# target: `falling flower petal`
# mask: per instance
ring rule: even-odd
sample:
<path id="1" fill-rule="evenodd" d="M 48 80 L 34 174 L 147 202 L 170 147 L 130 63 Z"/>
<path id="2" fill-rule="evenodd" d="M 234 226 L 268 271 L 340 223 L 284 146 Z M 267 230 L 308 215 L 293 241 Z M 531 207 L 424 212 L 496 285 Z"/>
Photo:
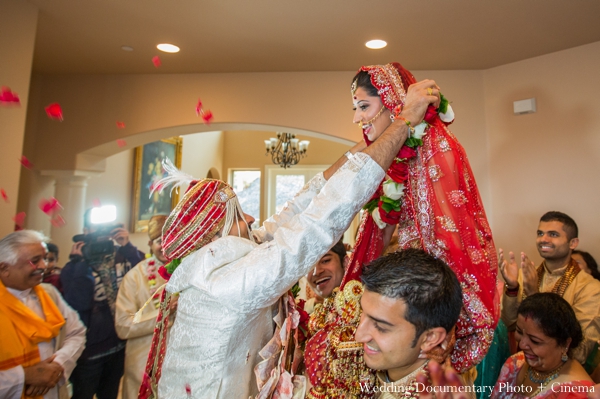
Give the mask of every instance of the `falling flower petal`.
<path id="1" fill-rule="evenodd" d="M 50 119 L 55 119 L 61 121 L 63 121 L 63 115 L 61 107 L 58 103 L 52 103 L 45 108 L 47 114 Z"/>
<path id="2" fill-rule="evenodd" d="M 97 198 L 92 201 L 93 208 L 94 207 L 100 207 L 101 205 L 101 201 Z"/>
<path id="3" fill-rule="evenodd" d="M 116 122 L 117 128 L 122 129 L 126 128 L 125 127 L 125 123 L 120 121 L 118 121 Z"/>
<path id="4" fill-rule="evenodd" d="M 196 108 L 196 113 L 198 117 L 202 111 L 202 103 L 200 99 L 199 98 Z"/>
<path id="5" fill-rule="evenodd" d="M 11 91 L 9 87 L 5 87 L 3 86 L 0 91 L 0 104 L 5 105 L 20 105 L 20 100 L 17 94 L 17 93 Z"/>
<path id="6" fill-rule="evenodd" d="M 21 162 L 22 166 L 28 169 L 32 169 L 33 168 L 33 164 L 28 160 L 28 158 L 23 155 L 22 156 L 20 160 L 20 164 Z"/>
<path id="7" fill-rule="evenodd" d="M 4 201 L 8 203 L 9 202 L 8 197 L 4 189 L 0 189 L 0 193 Z"/>
<path id="8" fill-rule="evenodd" d="M 57 215 L 50 220 L 50 221 L 53 226 L 57 227 L 61 227 L 65 225 L 66 223 L 64 219 L 61 215 Z"/>
<path id="9" fill-rule="evenodd" d="M 12 219 L 17 227 L 22 228 L 24 224 L 25 216 L 26 218 L 26 214 L 25 212 L 21 212 L 17 214 L 12 218 Z"/>
<path id="10" fill-rule="evenodd" d="M 161 66 L 161 61 L 159 57 L 158 56 L 154 56 L 152 59 L 152 61 L 155 67 L 158 68 Z"/>
<path id="11" fill-rule="evenodd" d="M 42 199 L 39 203 L 39 207 L 44 213 L 48 215 L 52 215 L 56 212 L 61 210 L 63 208 L 56 198 L 52 197 L 49 199 Z"/>
<path id="12" fill-rule="evenodd" d="M 191 388 L 190 384 L 186 384 L 185 387 L 186 393 L 188 397 L 191 397 Z"/>
<path id="13" fill-rule="evenodd" d="M 211 120 L 213 119 L 213 115 L 211 111 L 209 110 L 208 110 L 202 113 L 202 119 L 203 119 L 205 124 L 209 125 Z"/>
<path id="14" fill-rule="evenodd" d="M 123 139 L 119 139 L 117 140 L 117 144 L 119 147 L 123 147 L 127 145 L 126 141 Z"/>

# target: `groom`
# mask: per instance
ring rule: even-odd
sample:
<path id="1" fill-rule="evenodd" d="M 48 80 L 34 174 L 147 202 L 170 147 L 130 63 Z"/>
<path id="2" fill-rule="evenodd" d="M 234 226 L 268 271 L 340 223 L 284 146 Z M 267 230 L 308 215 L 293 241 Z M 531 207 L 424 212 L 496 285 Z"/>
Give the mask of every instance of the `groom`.
<path id="1" fill-rule="evenodd" d="M 154 366 L 151 375 L 162 374 L 158 383 L 158 397 L 162 399 L 187 398 L 246 398 L 256 392 L 252 369 L 260 358 L 258 352 L 273 334 L 271 306 L 304 275 L 339 239 L 355 215 L 374 193 L 391 163 L 406 139 L 409 127 L 420 123 L 430 102 L 437 106 L 439 99 L 429 88 L 437 88 L 433 80 L 425 80 L 409 87 L 402 117 L 388 128 L 376 142 L 367 148 L 361 142 L 322 174 L 312 179 L 280 213 L 267 220 L 261 228 L 254 232 L 249 227 L 253 220 L 249 215 L 243 214 L 232 188 L 223 182 L 209 179 L 194 182 L 169 217 L 163 231 L 163 248 L 168 258 L 182 260 L 171 276 L 166 289 L 169 294 L 179 293 L 178 312 L 168 340 L 162 368 Z M 141 397 L 152 397 L 155 391 L 151 387 L 142 388 Z M 258 236 L 262 244 L 255 243 L 252 236 Z M 148 364 L 159 364 L 151 358 Z"/>

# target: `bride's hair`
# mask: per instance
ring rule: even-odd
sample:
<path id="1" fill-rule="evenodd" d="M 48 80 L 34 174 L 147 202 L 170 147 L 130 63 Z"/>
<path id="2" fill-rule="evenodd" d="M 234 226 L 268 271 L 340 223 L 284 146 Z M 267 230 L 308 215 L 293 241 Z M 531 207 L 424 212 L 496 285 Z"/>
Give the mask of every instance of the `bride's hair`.
<path id="1" fill-rule="evenodd" d="M 368 72 L 364 71 L 360 71 L 354 76 L 352 83 L 352 88 L 354 89 L 359 87 L 365 90 L 369 96 L 375 97 L 379 96 L 378 92 L 371 82 L 370 76 Z"/>

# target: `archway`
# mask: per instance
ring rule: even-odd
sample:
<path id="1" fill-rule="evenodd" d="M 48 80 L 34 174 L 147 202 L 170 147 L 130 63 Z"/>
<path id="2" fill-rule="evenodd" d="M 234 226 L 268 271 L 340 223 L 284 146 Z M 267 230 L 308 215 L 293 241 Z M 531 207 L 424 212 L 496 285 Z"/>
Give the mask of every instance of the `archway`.
<path id="1" fill-rule="evenodd" d="M 320 133 L 291 127 L 256 124 L 240 124 L 224 123 L 208 125 L 198 124 L 172 127 L 143 132 L 126 138 L 126 146 L 120 147 L 113 141 L 91 148 L 76 155 L 77 170 L 72 171 L 71 178 L 61 179 L 60 184 L 67 187 L 67 191 L 71 194 L 67 200 L 61 199 L 69 217 L 69 223 L 61 228 L 47 226 L 58 245 L 68 248 L 72 236 L 80 232 L 81 221 L 79 215 L 99 198 L 92 198 L 87 192 L 115 193 L 117 207 L 122 210 L 121 215 L 130 213 L 132 196 L 132 182 L 131 182 L 133 158 L 131 150 L 136 147 L 165 138 L 180 136 L 185 140 L 194 136 L 207 137 L 216 133 L 230 133 L 242 131 L 273 135 L 280 130 L 296 134 L 300 137 L 310 138 L 313 143 L 318 139 L 347 146 L 345 150 L 331 153 L 327 161 L 320 160 L 318 164 L 331 164 L 353 144 L 351 141 Z M 263 138 L 249 138 L 237 141 L 242 150 L 254 153 L 262 164 L 271 164 L 270 158 L 265 157 Z M 200 170 L 182 170 L 198 177 L 208 177 L 228 180 L 228 170 L 227 161 L 219 165 L 210 165 Z M 107 167 L 107 159 L 124 153 L 128 153 L 120 168 Z M 147 238 L 144 233 L 132 234 L 133 241 L 144 249 Z M 93 186 L 101 178 L 105 179 L 101 190 Z M 202 157 L 200 151 L 193 150 L 192 157 Z M 309 162 L 311 159 L 311 152 L 319 147 L 314 145 L 309 150 Z M 128 223 L 131 218 L 125 215 L 122 220 Z M 51 176 L 57 171 L 48 171 L 47 175 Z M 75 191 L 79 199 L 72 198 Z M 130 179 L 126 185 L 121 180 Z M 77 191 L 73 188 L 77 179 Z M 55 188 L 59 189 L 59 179 Z M 83 190 L 81 180 L 85 180 Z M 106 202 L 104 198 L 100 198 L 102 203 Z M 36 197 L 31 201 L 40 201 Z"/>

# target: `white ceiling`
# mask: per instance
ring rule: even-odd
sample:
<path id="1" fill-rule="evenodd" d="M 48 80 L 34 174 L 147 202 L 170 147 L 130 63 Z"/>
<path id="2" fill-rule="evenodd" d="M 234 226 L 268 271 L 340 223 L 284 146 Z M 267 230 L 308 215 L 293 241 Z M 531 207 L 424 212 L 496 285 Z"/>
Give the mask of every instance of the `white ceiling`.
<path id="1" fill-rule="evenodd" d="M 194 73 L 227 72 L 324 71 L 355 71 L 360 65 L 398 61 L 411 70 L 438 70 L 485 69 L 593 42 L 600 41 L 600 0 L 285 0 L 27 0 L 39 8 L 39 15 L 33 67 L 37 73 Z M 159 52 L 155 47 L 160 42 L 169 42 L 181 46 L 181 52 L 173 55 Z M 386 40 L 389 46 L 381 51 L 364 48 L 364 42 L 374 38 Z M 159 54 L 163 65 L 157 70 L 150 59 Z M 120 50 L 123 45 L 134 47 L 133 53 Z"/>

